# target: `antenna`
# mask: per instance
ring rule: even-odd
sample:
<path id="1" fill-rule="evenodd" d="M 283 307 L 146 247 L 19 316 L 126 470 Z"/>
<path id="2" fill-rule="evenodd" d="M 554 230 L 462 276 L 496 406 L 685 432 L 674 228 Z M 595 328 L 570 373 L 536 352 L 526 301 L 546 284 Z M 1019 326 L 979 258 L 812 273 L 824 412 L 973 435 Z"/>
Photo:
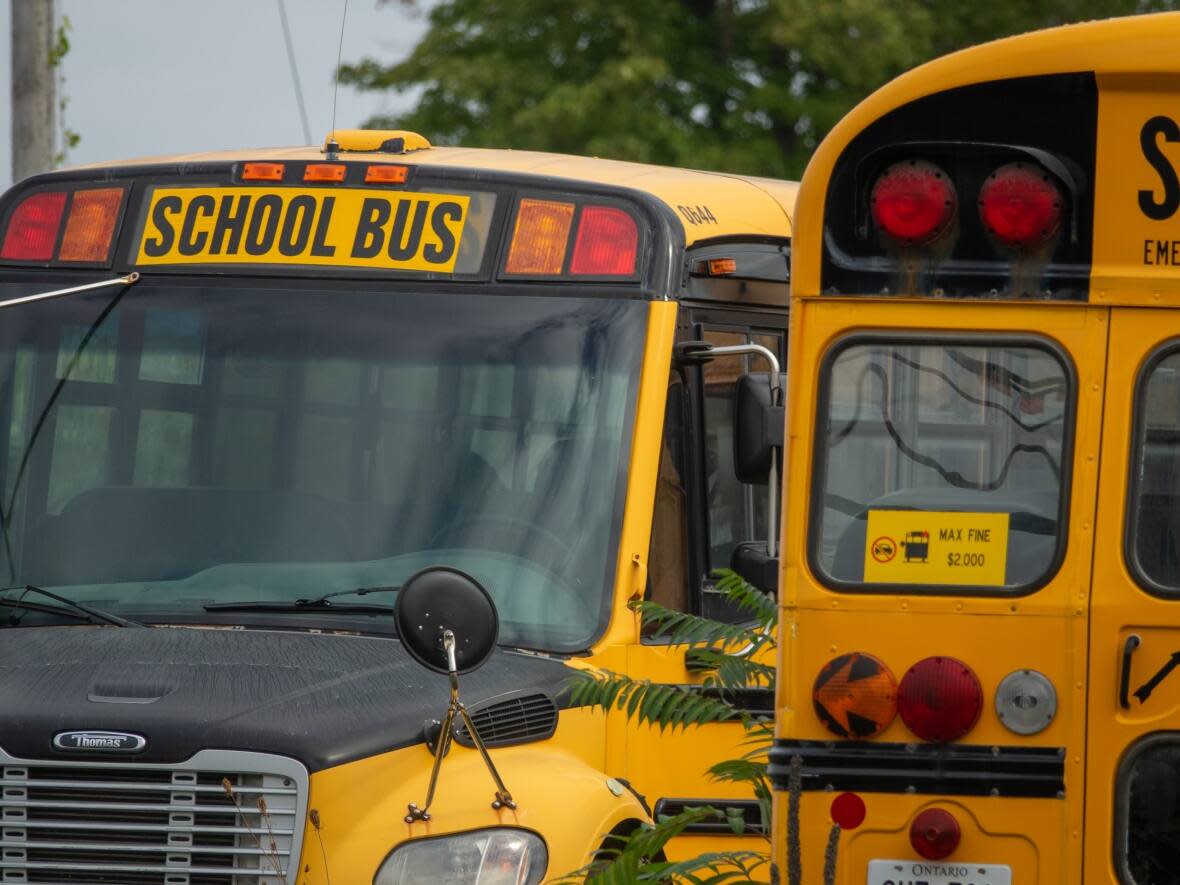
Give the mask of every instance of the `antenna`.
<path id="1" fill-rule="evenodd" d="M 339 147 L 335 140 L 334 135 L 336 127 L 336 113 L 339 88 L 339 70 L 342 57 L 342 50 L 349 0 L 344 0 L 336 66 L 334 72 L 334 91 L 331 127 L 329 141 L 325 148 L 329 159 L 336 159 L 335 154 L 339 151 Z"/>
<path id="2" fill-rule="evenodd" d="M 285 0 L 277 0 L 282 29 L 298 107 L 305 143 L 312 144 L 311 136 L 292 39 L 285 7 Z"/>

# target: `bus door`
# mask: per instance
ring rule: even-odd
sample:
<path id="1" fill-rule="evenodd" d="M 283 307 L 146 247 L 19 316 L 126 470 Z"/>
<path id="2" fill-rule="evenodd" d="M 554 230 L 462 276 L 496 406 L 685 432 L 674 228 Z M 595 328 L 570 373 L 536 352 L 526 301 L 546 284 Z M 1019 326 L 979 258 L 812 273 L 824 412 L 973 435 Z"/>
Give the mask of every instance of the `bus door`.
<path id="1" fill-rule="evenodd" d="M 1087 765 L 1086 871 L 1110 870 L 1109 879 L 1133 885 L 1180 882 L 1180 532 L 1180 310 L 1114 308 L 1112 316 L 1092 592 Z"/>

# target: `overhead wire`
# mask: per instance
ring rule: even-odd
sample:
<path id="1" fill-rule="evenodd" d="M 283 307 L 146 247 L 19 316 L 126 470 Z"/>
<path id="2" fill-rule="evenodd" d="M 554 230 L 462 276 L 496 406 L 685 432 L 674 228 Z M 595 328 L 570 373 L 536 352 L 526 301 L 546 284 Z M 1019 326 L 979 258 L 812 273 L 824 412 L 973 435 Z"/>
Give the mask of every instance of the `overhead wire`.
<path id="1" fill-rule="evenodd" d="M 302 126 L 305 143 L 312 144 L 310 128 L 304 100 L 292 38 L 284 0 L 276 0 L 294 89 Z"/>

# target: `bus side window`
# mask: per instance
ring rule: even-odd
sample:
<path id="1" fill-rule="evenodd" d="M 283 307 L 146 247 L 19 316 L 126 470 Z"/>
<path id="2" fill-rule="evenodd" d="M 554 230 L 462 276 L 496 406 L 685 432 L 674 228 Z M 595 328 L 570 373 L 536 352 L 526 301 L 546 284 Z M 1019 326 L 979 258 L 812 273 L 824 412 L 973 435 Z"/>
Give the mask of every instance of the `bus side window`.
<path id="1" fill-rule="evenodd" d="M 708 576 L 715 569 L 729 569 L 734 548 L 745 541 L 765 540 L 768 534 L 765 487 L 742 484 L 735 475 L 733 447 L 734 394 L 738 378 L 745 372 L 766 372 L 768 368 L 765 359 L 738 355 L 715 358 L 704 365 L 702 373 L 704 485 L 707 514 L 708 551 L 708 569 L 703 581 L 703 601 L 701 611 L 707 617 L 729 620 L 734 617 L 711 591 L 712 579 Z M 715 346 L 759 344 L 772 351 L 782 361 L 785 356 L 785 335 L 782 331 L 755 329 L 733 330 L 704 327 L 700 338 Z"/>

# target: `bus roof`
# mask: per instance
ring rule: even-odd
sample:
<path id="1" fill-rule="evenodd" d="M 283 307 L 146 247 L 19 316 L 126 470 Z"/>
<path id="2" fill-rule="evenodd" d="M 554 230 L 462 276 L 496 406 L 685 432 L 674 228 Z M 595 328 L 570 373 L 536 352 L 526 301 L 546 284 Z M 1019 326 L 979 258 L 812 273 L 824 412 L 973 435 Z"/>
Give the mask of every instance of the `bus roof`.
<path id="1" fill-rule="evenodd" d="M 793 243 L 794 262 L 793 283 L 798 294 L 816 294 L 820 291 L 819 263 L 806 257 L 820 253 L 829 180 L 848 147 L 870 127 L 922 99 L 979 84 L 1056 75 L 1084 75 L 1092 77 L 1100 97 L 1095 131 L 1078 131 L 1080 123 L 1058 107 L 1037 107 L 1046 125 L 1074 132 L 1079 144 L 1088 140 L 1097 159 L 1092 185 L 1094 222 L 1092 267 L 1090 279 L 1091 300 L 1108 303 L 1141 301 L 1165 288 L 1175 293 L 1180 282 L 1177 268 L 1144 267 L 1145 243 L 1170 243 L 1176 238 L 1161 228 L 1139 223 L 1134 210 L 1139 190 L 1161 189 L 1161 180 L 1141 152 L 1141 126 L 1155 114 L 1180 118 L 1175 109 L 1180 90 L 1180 13 L 1172 12 L 1094 21 L 1031 32 L 962 50 L 919 66 L 888 83 L 860 103 L 835 126 L 813 155 L 802 181 L 793 217 L 801 233 Z M 964 103 L 958 107 L 959 116 L 969 116 L 974 109 Z"/>
<path id="2" fill-rule="evenodd" d="M 723 237 L 762 237 L 785 238 L 791 237 L 794 198 L 799 184 L 794 182 L 726 173 L 691 170 L 613 160 L 518 150 L 452 147 L 433 147 L 401 153 L 342 151 L 340 160 L 436 167 L 471 168 L 532 175 L 627 188 L 648 194 L 665 203 L 684 225 L 687 245 Z M 176 155 L 78 166 L 69 171 L 104 170 L 125 166 L 254 161 L 323 161 L 326 155 L 319 147 L 285 147 Z"/>

